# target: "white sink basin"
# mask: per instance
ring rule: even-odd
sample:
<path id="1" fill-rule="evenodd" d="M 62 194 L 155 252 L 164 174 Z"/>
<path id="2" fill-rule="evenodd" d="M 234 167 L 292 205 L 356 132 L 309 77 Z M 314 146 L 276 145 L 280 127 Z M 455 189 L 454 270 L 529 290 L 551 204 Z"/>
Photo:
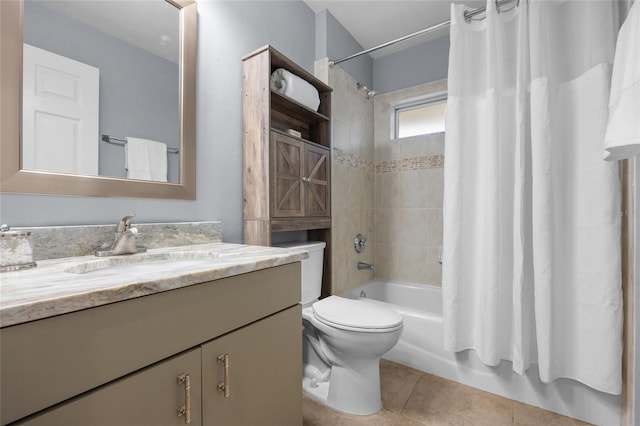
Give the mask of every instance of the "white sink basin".
<path id="1" fill-rule="evenodd" d="M 208 252 L 166 252 L 164 253 L 150 253 L 98 258 L 86 261 L 76 263 L 64 269 L 64 272 L 76 274 L 93 274 L 102 272 L 115 273 L 149 273 L 174 270 L 211 263 L 219 258 L 218 253 Z"/>

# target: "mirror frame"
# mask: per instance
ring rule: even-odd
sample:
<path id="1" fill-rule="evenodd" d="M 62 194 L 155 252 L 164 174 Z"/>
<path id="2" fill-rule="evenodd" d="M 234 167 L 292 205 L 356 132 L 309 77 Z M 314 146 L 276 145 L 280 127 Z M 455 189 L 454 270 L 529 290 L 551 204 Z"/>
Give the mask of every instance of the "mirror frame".
<path id="1" fill-rule="evenodd" d="M 180 183 L 169 183 L 100 176 L 87 176 L 22 169 L 21 150 L 23 11 L 23 0 L 2 0 L 0 6 L 0 90 L 0 193 L 51 194 L 64 195 L 196 200 L 196 55 L 197 33 L 197 6 L 194 0 L 164 0 L 179 9 L 181 30 L 179 83 L 180 87 L 179 119 L 180 125 Z"/>

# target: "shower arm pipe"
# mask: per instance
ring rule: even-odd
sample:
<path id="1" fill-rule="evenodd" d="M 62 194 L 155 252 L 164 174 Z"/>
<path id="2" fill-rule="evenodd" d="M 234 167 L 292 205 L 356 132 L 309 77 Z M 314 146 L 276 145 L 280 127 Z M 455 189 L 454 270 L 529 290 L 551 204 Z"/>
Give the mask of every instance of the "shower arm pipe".
<path id="1" fill-rule="evenodd" d="M 329 66 L 333 66 L 335 65 L 363 55 L 413 38 L 432 32 L 450 25 L 451 20 L 447 20 L 432 26 L 401 37 L 396 39 L 371 48 L 362 51 L 333 61 L 329 61 Z M 477 15 L 485 12 L 486 7 L 483 7 L 464 12 L 464 20 L 469 20 Z M 509 3 L 516 2 L 516 6 L 519 4 L 519 0 L 496 0 L 496 5 L 499 11 L 500 7 Z"/>

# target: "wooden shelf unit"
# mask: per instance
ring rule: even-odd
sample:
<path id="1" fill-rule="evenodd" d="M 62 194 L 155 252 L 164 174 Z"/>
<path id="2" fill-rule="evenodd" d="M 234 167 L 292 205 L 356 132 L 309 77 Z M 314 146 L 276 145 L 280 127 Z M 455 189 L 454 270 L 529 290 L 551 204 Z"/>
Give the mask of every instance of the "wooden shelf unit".
<path id="1" fill-rule="evenodd" d="M 331 154 L 331 95 L 332 89 L 268 44 L 243 58 L 243 235 L 245 244 L 271 245 L 273 232 L 308 231 L 308 239 L 326 241 L 323 293 L 327 295 L 331 277 L 331 203 L 330 188 Z M 283 68 L 313 85 L 319 91 L 320 103 L 317 112 L 270 89 L 270 75 L 278 68 Z M 287 129 L 292 129 L 300 133 L 300 138 L 289 134 Z"/>

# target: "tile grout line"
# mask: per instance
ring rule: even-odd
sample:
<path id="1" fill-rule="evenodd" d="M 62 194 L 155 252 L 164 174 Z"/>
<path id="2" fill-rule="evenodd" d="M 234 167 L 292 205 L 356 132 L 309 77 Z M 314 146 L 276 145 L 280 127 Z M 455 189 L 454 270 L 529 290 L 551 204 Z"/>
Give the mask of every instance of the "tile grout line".
<path id="1" fill-rule="evenodd" d="M 404 415 L 403 414 L 404 410 L 409 400 L 410 400 L 414 393 L 417 386 L 420 381 L 424 376 L 427 373 L 421 372 L 413 386 L 408 396 L 402 405 L 402 406 L 398 412 L 399 417 Z M 408 416 L 404 416 L 404 417 L 411 419 L 411 420 L 421 424 L 425 424 Z M 427 426 L 429 425 L 424 425 Z"/>

